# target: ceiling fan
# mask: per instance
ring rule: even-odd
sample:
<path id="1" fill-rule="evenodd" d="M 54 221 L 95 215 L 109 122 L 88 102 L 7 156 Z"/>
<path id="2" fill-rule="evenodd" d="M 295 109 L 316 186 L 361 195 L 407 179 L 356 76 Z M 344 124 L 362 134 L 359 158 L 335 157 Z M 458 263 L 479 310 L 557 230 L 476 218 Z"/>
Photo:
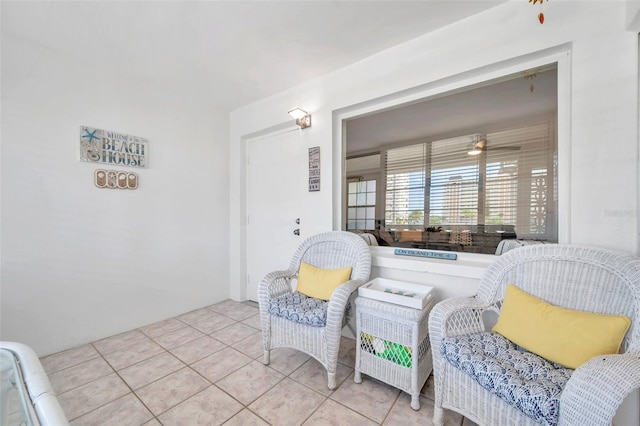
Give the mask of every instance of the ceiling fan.
<path id="1" fill-rule="evenodd" d="M 468 155 L 475 156 L 479 155 L 483 152 L 488 151 L 507 150 L 511 151 L 520 150 L 520 146 L 501 146 L 491 147 L 487 146 L 487 139 L 485 135 L 479 134 L 474 134 L 472 143 L 473 143 L 471 148 L 467 153 Z"/>

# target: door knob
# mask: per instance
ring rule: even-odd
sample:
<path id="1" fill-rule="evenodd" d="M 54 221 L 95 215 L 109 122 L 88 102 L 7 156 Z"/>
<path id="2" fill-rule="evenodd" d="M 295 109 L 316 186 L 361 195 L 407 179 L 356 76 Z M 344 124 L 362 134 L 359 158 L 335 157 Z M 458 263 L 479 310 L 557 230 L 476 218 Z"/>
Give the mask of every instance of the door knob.
<path id="1" fill-rule="evenodd" d="M 295 229 L 293 232 L 293 234 L 299 236 L 300 234 L 300 229 Z"/>

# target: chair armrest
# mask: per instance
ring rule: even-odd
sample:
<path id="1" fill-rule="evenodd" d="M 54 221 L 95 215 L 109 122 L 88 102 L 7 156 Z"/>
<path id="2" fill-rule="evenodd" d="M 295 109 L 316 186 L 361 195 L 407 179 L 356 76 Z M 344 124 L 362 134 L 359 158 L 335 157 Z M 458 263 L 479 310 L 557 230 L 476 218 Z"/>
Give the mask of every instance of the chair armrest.
<path id="1" fill-rule="evenodd" d="M 284 294 L 292 292 L 291 280 L 297 276 L 296 271 L 287 270 L 282 271 L 276 271 L 268 273 L 260 282 L 258 285 L 258 295 L 259 303 L 267 303 L 269 299 L 280 296 Z"/>
<path id="2" fill-rule="evenodd" d="M 268 273 L 259 283 L 257 290 L 262 332 L 264 336 L 268 336 L 270 332 L 269 307 L 269 299 L 280 296 L 284 294 L 292 292 L 291 280 L 297 276 L 297 271 L 285 270 L 283 271 L 276 271 Z"/>
<path id="3" fill-rule="evenodd" d="M 343 325 L 343 320 L 346 307 L 348 300 L 352 293 L 358 289 L 362 285 L 368 281 L 361 279 L 353 279 L 342 284 L 335 289 L 329 301 L 327 309 L 327 332 L 330 328 L 334 332 L 341 333 Z"/>
<path id="4" fill-rule="evenodd" d="M 580 425 L 607 426 L 611 425 L 617 409 L 629 393 L 640 386 L 640 352 L 630 352 L 622 354 L 608 355 L 595 357 L 576 369 L 565 386 L 560 399 L 559 425 Z"/>
<path id="5" fill-rule="evenodd" d="M 439 338 L 451 336 L 466 335 L 485 331 L 482 319 L 482 312 L 490 306 L 486 303 L 474 297 L 454 297 L 442 301 L 436 304 L 432 310 L 429 317 L 429 332 L 431 336 Z"/>
<path id="6" fill-rule="evenodd" d="M 441 376 L 445 372 L 441 364 L 445 362 L 441 352 L 441 342 L 444 337 L 464 335 L 478 333 L 484 331 L 484 326 L 482 320 L 482 313 L 488 306 L 486 303 L 474 297 L 456 297 L 443 300 L 434 306 L 429 315 L 428 325 L 429 331 L 429 338 L 432 350 L 434 369 L 436 392 L 435 391 L 436 404 L 442 404 L 442 395 L 439 391 Z"/>

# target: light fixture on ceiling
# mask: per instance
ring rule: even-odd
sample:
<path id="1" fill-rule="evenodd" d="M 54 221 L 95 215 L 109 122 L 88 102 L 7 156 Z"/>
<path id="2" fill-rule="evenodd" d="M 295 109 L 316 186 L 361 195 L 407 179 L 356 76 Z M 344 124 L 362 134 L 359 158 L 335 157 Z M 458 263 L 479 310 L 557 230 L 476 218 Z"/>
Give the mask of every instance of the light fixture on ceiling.
<path id="1" fill-rule="evenodd" d="M 491 147 L 487 146 L 487 139 L 486 135 L 477 133 L 477 134 L 472 135 L 471 149 L 467 153 L 468 155 L 473 156 L 477 156 L 487 151 L 517 151 L 521 149 L 521 146 L 510 145 L 506 145 L 502 144 L 498 146 L 493 146 Z"/>
<path id="2" fill-rule="evenodd" d="M 539 70 L 537 69 L 532 69 L 524 73 L 523 78 L 526 80 L 532 80 L 538 76 Z M 532 94 L 534 90 L 534 85 L 532 81 L 529 89 Z"/>
<path id="3" fill-rule="evenodd" d="M 296 120 L 296 123 L 302 130 L 311 126 L 311 115 L 305 111 L 299 108 L 295 108 L 287 112 Z"/>
<path id="4" fill-rule="evenodd" d="M 477 135 L 474 135 L 474 143 L 472 147 L 467 153 L 468 155 L 475 156 L 479 155 L 485 150 L 486 144 L 486 138 L 479 134 L 475 134 Z"/>

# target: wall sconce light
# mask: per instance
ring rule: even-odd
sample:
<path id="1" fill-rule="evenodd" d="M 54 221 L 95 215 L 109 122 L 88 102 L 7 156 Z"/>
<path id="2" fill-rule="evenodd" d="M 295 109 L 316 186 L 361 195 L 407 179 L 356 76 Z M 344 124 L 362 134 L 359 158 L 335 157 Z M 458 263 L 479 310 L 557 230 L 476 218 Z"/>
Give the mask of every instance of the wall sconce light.
<path id="1" fill-rule="evenodd" d="M 304 129 L 311 126 L 311 115 L 305 111 L 299 108 L 295 108 L 287 112 L 296 120 L 296 124 L 302 129 Z"/>

